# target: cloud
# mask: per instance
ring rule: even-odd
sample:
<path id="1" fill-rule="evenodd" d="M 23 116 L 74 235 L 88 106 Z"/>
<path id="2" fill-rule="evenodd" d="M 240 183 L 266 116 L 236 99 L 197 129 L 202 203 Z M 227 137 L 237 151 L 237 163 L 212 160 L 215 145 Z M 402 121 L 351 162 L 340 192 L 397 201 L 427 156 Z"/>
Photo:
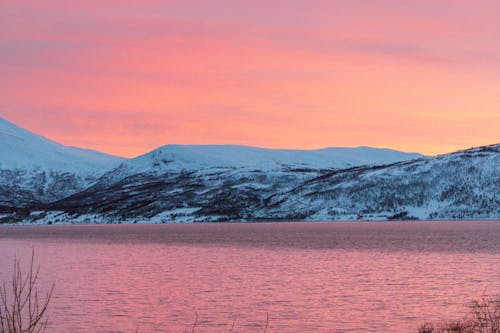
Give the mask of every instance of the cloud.
<path id="1" fill-rule="evenodd" d="M 500 22 L 496 16 L 500 9 L 498 1 L 436 0 L 355 0 L 351 1 L 323 0 L 226 0 L 140 1 L 136 0 L 84 1 L 42 0 L 29 3 L 11 0 L 0 2 L 0 111 L 14 120 L 69 144 L 91 146 L 130 156 L 165 143 L 233 143 L 305 148 L 332 145 L 387 145 L 400 141 L 408 146 L 421 141 L 429 148 L 429 142 L 437 142 L 431 153 L 439 151 L 439 143 L 449 148 L 450 142 L 471 141 L 464 131 L 466 118 L 477 129 L 466 129 L 483 142 L 499 129 L 494 115 L 499 109 L 498 91 L 500 72 Z"/>

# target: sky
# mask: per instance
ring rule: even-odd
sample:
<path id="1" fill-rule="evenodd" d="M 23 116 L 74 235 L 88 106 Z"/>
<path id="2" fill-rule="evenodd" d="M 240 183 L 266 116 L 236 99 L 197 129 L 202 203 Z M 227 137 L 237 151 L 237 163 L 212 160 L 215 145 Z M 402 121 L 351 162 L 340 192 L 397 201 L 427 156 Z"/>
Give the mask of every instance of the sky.
<path id="1" fill-rule="evenodd" d="M 134 0 L 38 1 L 0 0 L 0 116 L 30 130 L 67 145 L 89 148 L 127 157 L 137 156 L 164 144 L 238 144 L 274 148 L 310 149 L 331 146 L 362 146 L 385 147 L 433 155 L 470 147 L 500 142 L 500 0 Z"/>

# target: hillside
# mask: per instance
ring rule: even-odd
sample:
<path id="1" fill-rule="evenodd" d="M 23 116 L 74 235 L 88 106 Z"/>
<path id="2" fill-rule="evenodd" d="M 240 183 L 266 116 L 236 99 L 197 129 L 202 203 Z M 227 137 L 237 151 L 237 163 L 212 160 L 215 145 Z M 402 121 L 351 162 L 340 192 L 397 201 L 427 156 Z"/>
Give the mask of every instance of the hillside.
<path id="1" fill-rule="evenodd" d="M 45 213 L 35 219 L 42 223 L 57 221 L 109 223 L 223 221 L 266 221 L 299 220 L 320 221 L 361 219 L 368 220 L 417 219 L 500 219 L 500 145 L 492 145 L 434 157 L 422 157 L 412 160 L 380 165 L 369 165 L 340 169 L 321 170 L 308 169 L 246 170 L 234 167 L 192 170 L 160 169 L 123 176 L 123 169 L 131 160 L 104 176 L 95 185 L 84 191 L 44 207 Z M 121 177 L 115 177 L 115 172 L 119 173 Z"/>
<path id="2" fill-rule="evenodd" d="M 49 202 L 57 200 L 82 190 L 94 182 L 107 171 L 119 165 L 124 159 L 94 151 L 65 146 L 23 129 L 0 117 L 0 206 L 21 207 L 43 202 Z"/>

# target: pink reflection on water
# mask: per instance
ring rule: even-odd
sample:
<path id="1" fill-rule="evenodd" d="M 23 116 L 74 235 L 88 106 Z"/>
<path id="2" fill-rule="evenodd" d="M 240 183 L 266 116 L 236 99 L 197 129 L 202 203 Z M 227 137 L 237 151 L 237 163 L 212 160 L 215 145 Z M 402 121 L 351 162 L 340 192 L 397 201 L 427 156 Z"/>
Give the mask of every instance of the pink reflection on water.
<path id="1" fill-rule="evenodd" d="M 235 332 L 263 332 L 269 312 L 269 332 L 414 332 L 421 322 L 460 317 L 466 310 L 465 305 L 470 298 L 482 295 L 485 290 L 491 293 L 499 292 L 500 252 L 494 245 L 482 251 L 416 251 L 405 249 L 398 251 L 386 246 L 388 242 L 404 239 L 409 243 L 428 231 L 430 241 L 457 242 L 454 231 L 461 228 L 465 230 L 463 243 L 494 241 L 499 234 L 500 223 L 482 222 L 475 226 L 444 223 L 440 225 L 395 225 L 394 229 L 380 223 L 353 227 L 333 225 L 324 226 L 304 224 L 262 225 L 142 226 L 135 228 L 107 229 L 116 231 L 115 236 L 125 233 L 133 240 L 135 235 L 151 234 L 151 240 L 121 242 L 113 238 L 99 236 L 105 225 L 91 230 L 95 237 L 76 237 L 83 227 L 66 227 L 63 232 L 69 236 L 20 237 L 16 232 L 8 231 L 0 237 L 0 278 L 8 277 L 10 264 L 14 254 L 26 259 L 34 245 L 41 266 L 43 283 L 56 280 L 56 289 L 50 309 L 50 332 L 136 332 L 180 332 L 189 331 L 198 313 L 197 332 L 226 332 L 235 321 Z M 270 245 L 240 246 L 231 241 L 204 242 L 200 245 L 183 243 L 172 239 L 204 238 L 206 228 L 214 228 L 225 235 L 234 235 L 235 229 L 258 234 L 280 233 L 280 239 L 294 243 L 303 238 L 310 242 L 315 232 L 323 237 L 327 232 L 336 245 L 331 247 L 283 246 Z M 339 245 L 351 243 L 345 239 L 357 239 L 362 236 L 379 243 L 379 248 L 362 249 Z M 26 235 L 59 229 L 22 231 Z M 164 236 L 161 243 L 154 237 L 163 232 Z"/>

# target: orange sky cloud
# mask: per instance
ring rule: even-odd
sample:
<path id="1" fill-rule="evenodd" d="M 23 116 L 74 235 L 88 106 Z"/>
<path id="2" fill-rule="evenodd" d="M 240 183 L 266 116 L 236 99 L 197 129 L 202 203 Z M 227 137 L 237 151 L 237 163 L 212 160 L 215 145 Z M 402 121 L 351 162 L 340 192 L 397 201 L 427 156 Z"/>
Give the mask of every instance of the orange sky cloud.
<path id="1" fill-rule="evenodd" d="M 220 0 L 209 3 L 202 1 L 87 1 L 76 6 L 61 0 L 44 0 L 30 5 L 7 0 L 0 3 L 0 115 L 29 129 L 66 144 L 96 149 L 124 156 L 136 156 L 164 144 L 242 144 L 267 147 L 300 148 L 367 145 L 436 154 L 473 146 L 500 142 L 500 23 L 497 17 L 500 7 L 497 1 L 394 0 L 370 1 L 264 1 Z"/>

